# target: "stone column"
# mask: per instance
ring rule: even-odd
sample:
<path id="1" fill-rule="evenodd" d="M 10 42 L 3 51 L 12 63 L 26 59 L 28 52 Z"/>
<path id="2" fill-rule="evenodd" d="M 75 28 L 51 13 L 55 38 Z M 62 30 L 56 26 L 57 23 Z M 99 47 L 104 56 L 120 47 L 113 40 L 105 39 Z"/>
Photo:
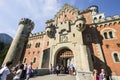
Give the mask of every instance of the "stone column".
<path id="1" fill-rule="evenodd" d="M 89 58 L 90 56 L 87 51 L 87 49 L 86 45 L 80 45 L 81 51 L 80 50 L 81 54 L 80 52 L 81 63 L 79 65 L 81 66 L 81 70 L 79 67 L 78 69 L 76 77 L 76 80 L 93 80 L 93 73 L 91 71 L 90 62 L 92 65 L 91 60 L 91 58 Z"/>
<path id="2" fill-rule="evenodd" d="M 8 61 L 13 61 L 13 65 L 16 65 L 18 62 L 18 60 L 19 62 L 23 51 L 25 47 L 25 43 L 27 43 L 29 35 L 33 29 L 34 28 L 34 24 L 31 20 L 26 18 L 22 18 L 19 23 L 18 28 L 18 29 L 14 38 L 9 49 L 7 54 L 3 63 L 4 64 Z"/>
<path id="3" fill-rule="evenodd" d="M 77 50 L 73 52 L 76 52 L 75 57 L 75 63 L 76 67 L 75 65 L 76 69 L 76 80 L 93 80 L 93 76 L 91 71 L 91 67 L 90 64 L 92 64 L 92 60 L 91 62 L 92 59 L 90 57 L 90 52 L 88 55 L 87 46 L 86 45 L 82 45 L 84 44 L 83 41 L 83 33 L 82 33 L 86 28 L 87 24 L 86 26 L 86 20 L 83 15 L 78 15 L 78 17 L 75 22 L 75 25 L 74 25 L 79 32 L 78 33 L 79 37 L 77 36 L 76 39 L 76 44 L 77 42 L 75 49 Z"/>

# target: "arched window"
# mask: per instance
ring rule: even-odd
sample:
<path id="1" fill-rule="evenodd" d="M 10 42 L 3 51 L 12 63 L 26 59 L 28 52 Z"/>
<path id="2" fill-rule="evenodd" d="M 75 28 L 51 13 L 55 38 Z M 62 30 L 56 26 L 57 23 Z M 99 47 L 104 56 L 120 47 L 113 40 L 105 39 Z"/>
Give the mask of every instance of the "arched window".
<path id="1" fill-rule="evenodd" d="M 35 45 L 36 49 L 38 45 L 38 44 L 37 42 Z"/>
<path id="2" fill-rule="evenodd" d="M 31 44 L 27 44 L 26 48 L 31 48 Z"/>
<path id="3" fill-rule="evenodd" d="M 31 48 L 31 44 L 29 44 L 29 48 Z"/>
<path id="4" fill-rule="evenodd" d="M 108 39 L 107 32 L 104 33 L 104 38 L 107 39 Z"/>
<path id="5" fill-rule="evenodd" d="M 94 21 L 98 20 L 96 19 L 98 18 L 94 17 Z"/>
<path id="6" fill-rule="evenodd" d="M 38 43 L 38 47 L 40 47 L 40 43 Z"/>
<path id="7" fill-rule="evenodd" d="M 40 43 L 36 43 L 35 47 L 37 48 L 40 47 Z"/>
<path id="8" fill-rule="evenodd" d="M 111 30 L 109 33 L 110 38 L 113 38 L 113 35 Z"/>
<path id="9" fill-rule="evenodd" d="M 33 62 L 34 64 L 36 61 L 36 57 L 34 57 Z"/>
<path id="10" fill-rule="evenodd" d="M 119 60 L 120 62 L 119 57 L 117 53 L 114 53 L 114 56 L 113 54 L 115 62 L 119 62 Z"/>
<path id="11" fill-rule="evenodd" d="M 28 58 L 24 58 L 23 64 L 24 63 L 26 63 L 27 59 Z"/>
<path id="12" fill-rule="evenodd" d="M 99 16 L 99 19 L 103 18 L 101 17 L 103 16 Z"/>

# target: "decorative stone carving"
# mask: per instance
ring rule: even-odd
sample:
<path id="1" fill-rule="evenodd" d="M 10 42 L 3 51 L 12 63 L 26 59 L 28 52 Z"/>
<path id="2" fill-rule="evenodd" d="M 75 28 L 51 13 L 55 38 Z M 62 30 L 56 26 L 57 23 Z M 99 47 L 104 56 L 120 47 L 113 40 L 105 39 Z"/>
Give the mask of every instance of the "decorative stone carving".
<path id="1" fill-rule="evenodd" d="M 79 15 L 77 20 L 75 22 L 76 27 L 78 31 L 83 31 L 84 30 L 86 26 L 85 25 L 86 21 L 84 17 L 80 15 Z"/>
<path id="2" fill-rule="evenodd" d="M 60 42 L 67 42 L 68 40 L 68 36 L 66 35 L 61 35 L 60 38 Z"/>

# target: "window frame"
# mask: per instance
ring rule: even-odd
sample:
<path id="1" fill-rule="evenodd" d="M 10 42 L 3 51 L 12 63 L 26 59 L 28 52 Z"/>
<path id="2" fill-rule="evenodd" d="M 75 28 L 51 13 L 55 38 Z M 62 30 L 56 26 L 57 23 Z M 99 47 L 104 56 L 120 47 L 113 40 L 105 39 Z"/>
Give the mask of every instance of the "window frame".
<path id="1" fill-rule="evenodd" d="M 36 63 L 37 58 L 35 57 L 34 57 L 32 62 L 35 63 Z"/>
<path id="2" fill-rule="evenodd" d="M 104 28 L 104 29 L 100 31 L 100 33 L 103 37 L 104 40 L 116 39 L 117 38 L 115 32 L 116 34 L 116 30 L 112 28 Z M 107 33 L 107 37 L 109 38 L 105 38 L 104 32 L 105 33 Z M 112 33 L 112 37 L 110 37 L 110 31 Z"/>
<path id="3" fill-rule="evenodd" d="M 116 50 L 115 52 L 112 52 L 112 56 L 114 63 L 119 63 L 120 61 L 120 52 L 119 54 Z M 119 61 L 116 61 L 114 54 L 117 54 Z"/>

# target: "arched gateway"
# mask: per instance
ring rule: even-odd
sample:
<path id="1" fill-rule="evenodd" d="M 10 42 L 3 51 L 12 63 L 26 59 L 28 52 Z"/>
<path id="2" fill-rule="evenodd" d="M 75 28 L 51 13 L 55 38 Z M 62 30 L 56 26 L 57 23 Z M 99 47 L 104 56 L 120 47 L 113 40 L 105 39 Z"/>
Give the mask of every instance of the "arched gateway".
<path id="1" fill-rule="evenodd" d="M 62 48 L 64 49 L 61 49 L 56 53 L 55 58 L 55 63 L 54 61 L 55 66 L 58 65 L 62 65 L 66 67 L 67 67 L 71 64 L 74 64 L 74 57 L 73 53 L 70 49 L 66 48 Z"/>

